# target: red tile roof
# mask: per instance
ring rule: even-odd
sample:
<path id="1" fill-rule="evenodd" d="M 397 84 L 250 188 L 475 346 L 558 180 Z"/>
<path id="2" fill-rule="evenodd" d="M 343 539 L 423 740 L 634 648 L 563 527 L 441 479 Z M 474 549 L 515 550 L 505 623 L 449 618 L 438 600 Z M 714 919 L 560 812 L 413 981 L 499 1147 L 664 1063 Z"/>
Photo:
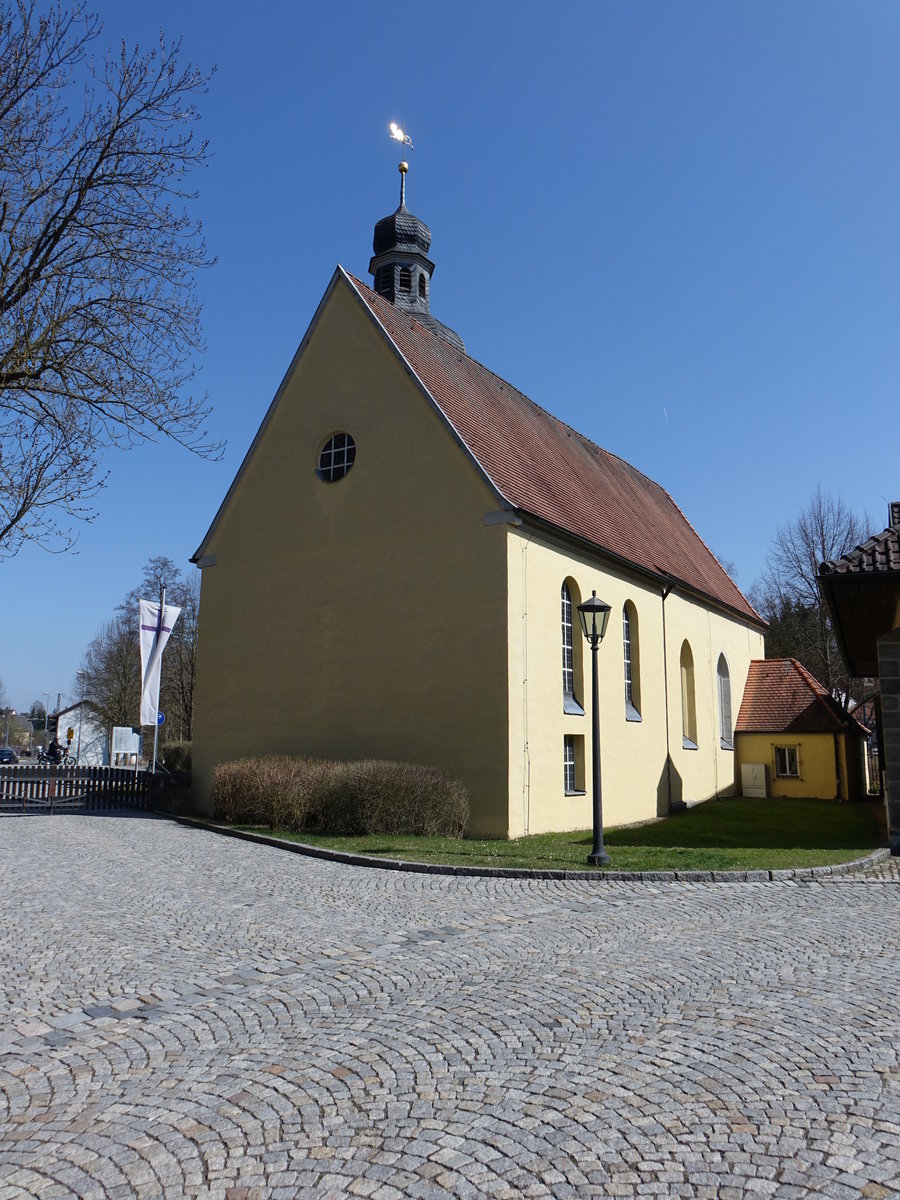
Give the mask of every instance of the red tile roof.
<path id="1" fill-rule="evenodd" d="M 848 715 L 819 682 L 795 658 L 752 660 L 735 729 L 735 733 L 824 733 L 851 732 L 866 736 L 869 731 L 854 718 Z"/>
<path id="2" fill-rule="evenodd" d="M 348 274 L 352 285 L 493 485 L 509 505 L 661 577 L 672 576 L 759 625 L 765 625 L 665 490 L 620 458 L 605 451 L 531 401 L 525 395 Z"/>

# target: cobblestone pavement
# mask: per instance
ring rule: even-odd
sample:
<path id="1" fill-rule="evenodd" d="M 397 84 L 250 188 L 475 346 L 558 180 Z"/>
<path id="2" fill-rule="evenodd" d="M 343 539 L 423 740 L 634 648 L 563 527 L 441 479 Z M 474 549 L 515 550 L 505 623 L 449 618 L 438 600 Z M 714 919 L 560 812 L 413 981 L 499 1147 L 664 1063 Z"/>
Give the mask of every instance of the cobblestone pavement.
<path id="1" fill-rule="evenodd" d="M 0 827 L 0 1197 L 157 1198 L 398 1197 L 868 1197 L 900 1196 L 900 883 L 891 863 L 863 879 L 764 883 L 635 883 L 476 879 L 358 869 L 309 859 L 151 818 L 69 817 L 5 818 Z"/>

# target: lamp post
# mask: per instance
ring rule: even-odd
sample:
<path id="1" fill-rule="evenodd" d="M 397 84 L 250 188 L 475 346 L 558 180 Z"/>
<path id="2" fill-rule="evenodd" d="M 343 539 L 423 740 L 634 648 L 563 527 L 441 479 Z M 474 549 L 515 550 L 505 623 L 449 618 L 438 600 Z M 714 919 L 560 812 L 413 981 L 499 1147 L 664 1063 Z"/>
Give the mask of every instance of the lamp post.
<path id="1" fill-rule="evenodd" d="M 594 866 L 607 866 L 611 861 L 603 846 L 601 781 L 598 664 L 597 652 L 606 630 L 611 606 L 598 599 L 594 590 L 592 598 L 577 606 L 584 634 L 590 646 L 592 655 L 592 757 L 593 775 L 592 788 L 593 810 L 593 847 L 587 861 Z"/>
<path id="2" fill-rule="evenodd" d="M 9 748 L 9 740 L 10 720 L 11 716 L 16 715 L 16 710 L 7 707 L 5 710 L 6 723 L 5 742 L 5 747 Z"/>
<path id="3" fill-rule="evenodd" d="M 49 705 L 50 693 L 44 692 L 42 693 L 46 698 L 44 735 L 43 748 L 46 752 L 47 747 L 49 712 Z"/>

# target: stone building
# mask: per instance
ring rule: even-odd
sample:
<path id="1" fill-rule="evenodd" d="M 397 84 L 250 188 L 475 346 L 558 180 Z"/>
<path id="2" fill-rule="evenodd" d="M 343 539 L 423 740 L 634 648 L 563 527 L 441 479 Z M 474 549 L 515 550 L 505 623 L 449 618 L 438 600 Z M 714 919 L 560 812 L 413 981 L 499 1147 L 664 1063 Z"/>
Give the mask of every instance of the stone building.
<path id="1" fill-rule="evenodd" d="M 900 501 L 889 504 L 888 526 L 851 552 L 836 560 L 822 563 L 819 569 L 819 586 L 830 612 L 839 648 L 849 673 L 855 677 L 878 677 L 880 684 L 880 701 L 876 703 L 879 738 L 879 752 L 892 852 L 900 855 Z"/>

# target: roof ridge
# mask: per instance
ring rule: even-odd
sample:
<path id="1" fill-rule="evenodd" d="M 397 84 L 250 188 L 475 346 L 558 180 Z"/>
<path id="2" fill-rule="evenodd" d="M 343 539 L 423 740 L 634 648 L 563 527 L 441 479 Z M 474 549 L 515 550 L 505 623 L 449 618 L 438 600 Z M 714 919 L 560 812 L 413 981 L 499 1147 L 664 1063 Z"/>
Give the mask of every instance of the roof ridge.
<path id="1" fill-rule="evenodd" d="M 808 685 L 820 696 L 829 696 L 830 694 L 821 682 L 816 679 L 808 669 L 796 658 L 790 657 L 788 660 L 794 667 Z"/>

